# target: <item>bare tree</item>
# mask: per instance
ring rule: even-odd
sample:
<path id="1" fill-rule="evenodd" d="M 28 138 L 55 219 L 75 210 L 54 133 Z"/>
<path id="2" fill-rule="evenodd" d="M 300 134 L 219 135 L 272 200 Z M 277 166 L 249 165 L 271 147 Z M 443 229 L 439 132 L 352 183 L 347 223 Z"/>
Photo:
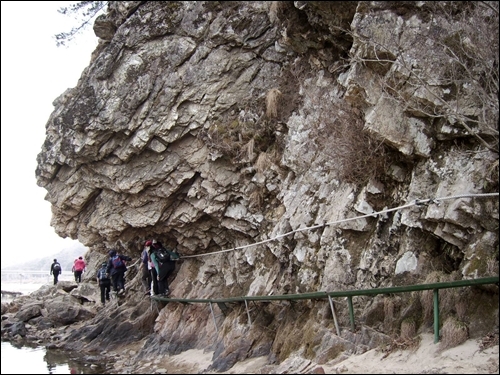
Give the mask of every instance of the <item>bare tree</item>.
<path id="1" fill-rule="evenodd" d="M 58 9 L 58 12 L 65 15 L 73 15 L 77 20 L 78 24 L 68 32 L 62 32 L 55 35 L 56 43 L 57 46 L 66 46 L 68 42 L 72 41 L 75 37 L 87 27 L 92 19 L 94 19 L 97 15 L 108 3 L 107 1 L 80 1 L 72 4 L 67 7 L 62 7 Z"/>
<path id="2" fill-rule="evenodd" d="M 395 43 L 385 43 L 353 31 L 353 38 L 362 39 L 366 49 L 363 55 L 352 55 L 352 61 L 361 63 L 378 72 L 385 97 L 402 105 L 405 111 L 415 116 L 441 119 L 454 126 L 458 126 L 489 150 L 498 153 L 498 125 L 499 102 L 498 94 L 499 76 L 498 72 L 499 60 L 499 31 L 498 2 L 450 2 L 452 3 L 435 3 L 451 29 L 430 29 L 428 33 L 416 36 L 412 46 L 412 51 L 420 51 L 422 55 L 407 53 L 409 49 Z M 394 35 L 388 38 L 393 42 L 398 40 L 398 36 Z M 432 46 L 433 55 L 424 53 Z M 436 69 L 441 69 L 437 74 Z"/>

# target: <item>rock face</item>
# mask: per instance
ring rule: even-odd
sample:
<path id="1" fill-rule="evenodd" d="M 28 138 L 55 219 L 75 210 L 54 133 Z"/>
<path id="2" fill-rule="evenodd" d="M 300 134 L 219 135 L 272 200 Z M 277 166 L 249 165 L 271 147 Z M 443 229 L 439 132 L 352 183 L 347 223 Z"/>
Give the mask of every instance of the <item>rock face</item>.
<path id="1" fill-rule="evenodd" d="M 37 183 L 46 189 L 53 213 L 51 224 L 60 236 L 76 239 L 91 249 L 89 270 L 104 260 L 110 247 L 137 259 L 145 239 L 158 238 L 184 255 L 171 286 L 176 297 L 197 298 L 282 294 L 381 287 L 498 275 L 498 3 L 418 2 L 110 2 L 107 14 L 98 18 L 94 27 L 100 42 L 76 87 L 69 89 L 54 101 L 55 108 L 47 123 L 46 140 L 38 157 Z M 139 299 L 123 300 L 122 311 L 137 310 L 123 321 L 134 340 L 152 334 L 141 356 L 203 348 L 215 350 L 211 370 L 224 371 L 244 358 L 268 355 L 270 364 L 282 361 L 294 353 L 319 363 L 333 359 L 340 353 L 366 350 L 400 331 L 404 319 L 414 319 L 419 331 L 433 323 L 424 292 L 420 297 L 384 296 L 354 300 L 357 320 L 376 329 L 336 335 L 327 301 L 263 304 L 253 311 L 252 326 L 247 325 L 245 306 L 235 306 L 214 325 L 207 306 L 169 304 L 136 323 L 145 312 Z M 481 334 L 498 324 L 498 288 L 481 292 L 467 290 L 450 292 L 442 313 L 467 322 L 471 334 Z M 94 348 L 110 341 L 99 324 L 86 327 L 86 344 Z M 140 273 L 135 266 L 130 268 L 127 281 L 140 292 Z M 338 314 L 340 326 L 350 327 L 346 304 Z M 85 313 L 66 314 L 63 321 L 83 319 Z M 482 315 L 477 310 L 479 302 L 491 307 Z M 35 317 L 41 307 L 31 306 L 30 314 Z M 148 330 L 140 324 L 152 323 Z M 425 204 L 410 204 L 425 199 Z"/>

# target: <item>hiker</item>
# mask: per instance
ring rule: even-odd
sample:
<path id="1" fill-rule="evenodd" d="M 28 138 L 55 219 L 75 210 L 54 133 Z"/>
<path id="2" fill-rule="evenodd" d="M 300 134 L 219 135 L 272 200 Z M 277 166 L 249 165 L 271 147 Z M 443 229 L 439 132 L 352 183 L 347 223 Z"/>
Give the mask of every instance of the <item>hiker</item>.
<path id="1" fill-rule="evenodd" d="M 147 240 L 144 245 L 143 250 L 141 254 L 142 274 L 141 280 L 143 284 L 145 291 L 145 295 L 151 295 L 151 281 L 152 283 L 150 268 L 149 251 L 152 244 L 152 240 Z"/>
<path id="2" fill-rule="evenodd" d="M 158 285 L 158 291 L 160 296 L 168 296 L 170 293 L 168 282 L 168 277 L 172 274 L 175 269 L 175 261 L 179 259 L 180 255 L 174 251 L 167 250 L 159 241 L 153 240 L 152 244 L 155 249 L 151 255 L 151 258 L 155 266 L 156 271 L 157 275 Z"/>
<path id="3" fill-rule="evenodd" d="M 53 283 L 55 286 L 58 282 L 58 278 L 59 276 L 62 272 L 62 268 L 60 264 L 57 260 L 58 259 L 54 259 L 50 269 L 50 275 L 53 275 L 54 282 Z"/>
<path id="4" fill-rule="evenodd" d="M 101 294 L 101 302 L 102 306 L 105 306 L 105 301 L 110 301 L 110 297 L 111 281 L 109 275 L 107 271 L 108 262 L 104 262 L 101 266 L 97 273 L 97 278 L 98 284 L 100 288 Z"/>
<path id="5" fill-rule="evenodd" d="M 81 276 L 83 272 L 84 272 L 86 268 L 86 264 L 81 255 L 77 260 L 76 259 L 73 266 L 75 281 L 78 283 L 82 282 L 81 281 Z"/>
<path id="6" fill-rule="evenodd" d="M 121 295 L 125 293 L 125 278 L 124 276 L 127 269 L 125 261 L 130 261 L 133 259 L 125 255 L 119 254 L 114 250 L 110 250 L 109 253 L 110 258 L 108 262 L 107 268 L 107 272 L 110 276 L 112 281 L 113 291 L 117 293 L 117 295 Z"/>
<path id="7" fill-rule="evenodd" d="M 148 268 L 150 272 L 152 283 L 153 292 L 154 296 L 159 294 L 158 285 L 158 275 L 154 264 L 152 258 L 152 254 L 159 248 L 158 244 L 156 240 L 153 240 L 149 250 L 148 253 Z"/>

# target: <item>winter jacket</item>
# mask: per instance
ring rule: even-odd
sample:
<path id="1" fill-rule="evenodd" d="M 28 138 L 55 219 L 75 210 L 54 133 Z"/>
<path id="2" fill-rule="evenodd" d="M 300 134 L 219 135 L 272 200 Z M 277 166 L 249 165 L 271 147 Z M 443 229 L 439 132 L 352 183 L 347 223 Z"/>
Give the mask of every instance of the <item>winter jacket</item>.
<path id="1" fill-rule="evenodd" d="M 112 276 L 118 272 L 125 272 L 127 269 L 125 261 L 132 261 L 132 258 L 129 257 L 125 255 L 119 254 L 114 255 L 118 257 L 122 260 L 122 266 L 116 268 L 113 263 L 113 258 L 115 257 L 110 257 L 107 268 L 107 273 Z"/>
<path id="2" fill-rule="evenodd" d="M 84 271 L 86 267 L 86 265 L 85 261 L 81 259 L 77 259 L 74 264 L 74 271 Z"/>

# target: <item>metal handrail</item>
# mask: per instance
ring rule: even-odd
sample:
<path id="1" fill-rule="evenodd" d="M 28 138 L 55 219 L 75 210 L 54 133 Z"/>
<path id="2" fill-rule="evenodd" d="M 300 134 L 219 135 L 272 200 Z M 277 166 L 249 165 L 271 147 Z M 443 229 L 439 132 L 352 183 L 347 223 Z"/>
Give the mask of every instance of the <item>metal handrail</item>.
<path id="1" fill-rule="evenodd" d="M 434 294 L 433 302 L 434 306 L 434 341 L 436 344 L 439 340 L 439 302 L 438 293 L 439 289 L 473 286 L 499 283 L 499 276 L 493 277 L 445 282 L 381 288 L 324 292 L 313 292 L 296 294 L 261 296 L 245 296 L 222 298 L 194 299 L 190 298 L 173 298 L 158 296 L 151 296 L 151 299 L 162 302 L 179 302 L 184 304 L 197 303 L 203 303 L 223 305 L 229 303 L 245 302 L 249 323 L 251 323 L 247 302 L 252 301 L 296 300 L 311 299 L 319 299 L 328 298 L 331 303 L 332 313 L 336 321 L 335 313 L 331 299 L 333 297 L 348 297 L 349 312 L 352 332 L 355 330 L 354 319 L 354 311 L 352 301 L 352 296 L 359 296 L 400 293 L 416 291 L 433 290 Z"/>

